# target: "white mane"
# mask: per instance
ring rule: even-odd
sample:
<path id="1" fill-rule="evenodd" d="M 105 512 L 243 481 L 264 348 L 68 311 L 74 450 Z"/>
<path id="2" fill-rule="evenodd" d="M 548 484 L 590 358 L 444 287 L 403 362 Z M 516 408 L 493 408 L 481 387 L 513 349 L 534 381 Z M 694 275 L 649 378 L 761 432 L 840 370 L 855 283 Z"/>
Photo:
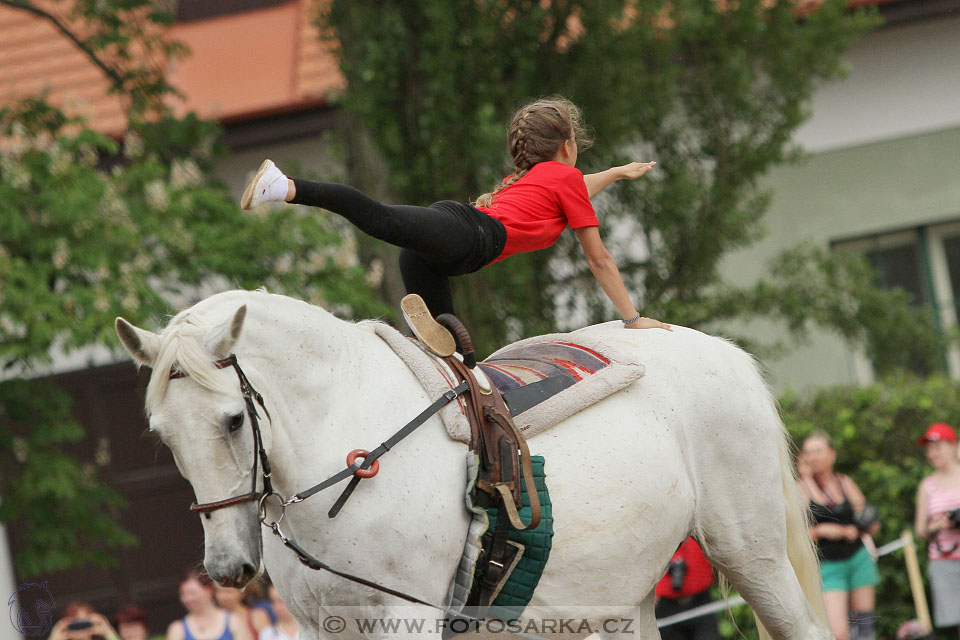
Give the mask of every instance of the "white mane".
<path id="1" fill-rule="evenodd" d="M 181 370 L 204 388 L 216 392 L 236 391 L 235 383 L 225 376 L 218 375 L 214 362 L 223 356 L 212 353 L 206 341 L 211 334 L 228 321 L 242 304 L 248 307 L 246 326 L 250 324 L 251 315 L 267 313 L 285 317 L 309 315 L 311 326 L 315 328 L 321 325 L 330 327 L 329 320 L 344 323 L 324 309 L 287 296 L 268 293 L 264 288 L 252 291 L 242 290 L 226 291 L 213 295 L 178 313 L 160 335 L 162 340 L 146 392 L 146 411 L 149 416 L 165 398 L 170 380 L 169 375 L 172 368 Z"/>
<path id="2" fill-rule="evenodd" d="M 217 318 L 213 313 L 202 313 L 196 306 L 179 313 L 161 334 L 162 341 L 146 391 L 146 411 L 149 416 L 165 398 L 170 380 L 171 369 L 181 370 L 203 387 L 212 391 L 229 392 L 231 389 L 223 376 L 216 375 L 218 370 L 214 365 L 216 358 L 204 345 L 204 340 L 223 318 Z"/>

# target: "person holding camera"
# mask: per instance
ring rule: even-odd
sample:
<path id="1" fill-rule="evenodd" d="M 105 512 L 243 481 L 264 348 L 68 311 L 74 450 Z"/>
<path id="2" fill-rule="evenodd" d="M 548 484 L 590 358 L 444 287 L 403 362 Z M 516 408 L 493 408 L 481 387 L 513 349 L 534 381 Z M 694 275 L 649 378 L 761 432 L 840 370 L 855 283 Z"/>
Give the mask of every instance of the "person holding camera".
<path id="1" fill-rule="evenodd" d="M 805 438 L 798 463 L 799 487 L 808 500 L 813 522 L 810 532 L 820 555 L 824 597 L 829 625 L 836 640 L 875 640 L 875 587 L 879 580 L 876 564 L 863 542 L 864 537 L 875 534 L 880 527 L 875 506 L 868 504 L 862 492 L 850 477 L 834 472 L 836 452 L 827 433 L 817 432 Z"/>
<path id="2" fill-rule="evenodd" d="M 72 602 L 65 607 L 64 615 L 52 628 L 49 640 L 119 640 L 118 634 L 105 617 L 97 612 L 92 606 L 86 603 Z"/>
<path id="3" fill-rule="evenodd" d="M 948 627 L 960 625 L 960 460 L 958 456 L 957 434 L 949 424 L 935 423 L 930 426 L 918 441 L 935 472 L 923 479 L 919 486 L 916 504 L 915 529 L 917 536 L 928 540 L 929 569 L 934 613 L 934 623 L 936 627 Z"/>
<path id="4" fill-rule="evenodd" d="M 711 602 L 709 590 L 714 580 L 713 570 L 699 545 L 692 537 L 687 537 L 670 560 L 667 571 L 655 587 L 656 603 L 655 615 L 660 619 L 678 614 Z M 660 632 L 662 640 L 719 640 L 716 615 L 712 613 L 661 628 Z"/>

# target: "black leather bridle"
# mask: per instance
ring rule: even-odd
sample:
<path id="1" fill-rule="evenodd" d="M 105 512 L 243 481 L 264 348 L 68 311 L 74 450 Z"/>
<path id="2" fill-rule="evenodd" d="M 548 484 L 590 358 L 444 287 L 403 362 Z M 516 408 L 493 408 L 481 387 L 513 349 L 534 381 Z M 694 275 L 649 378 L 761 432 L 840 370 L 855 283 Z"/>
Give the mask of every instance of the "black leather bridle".
<path id="1" fill-rule="evenodd" d="M 210 518 L 210 512 L 245 502 L 260 500 L 262 495 L 272 494 L 271 471 L 268 457 L 264 448 L 262 435 L 259 425 L 259 415 L 254 404 L 254 398 L 264 411 L 268 420 L 272 420 L 261 395 L 254 389 L 240 367 L 234 353 L 228 357 L 214 362 L 216 368 L 221 369 L 232 366 L 238 375 L 242 395 L 244 399 L 254 441 L 254 457 L 251 472 L 251 488 L 250 492 L 214 502 L 202 503 L 193 502 L 190 507 L 191 511 L 204 514 L 205 518 Z M 259 464 L 263 467 L 263 493 L 257 492 L 257 473 Z M 169 375 L 170 380 L 187 377 L 186 372 L 174 368 Z"/>

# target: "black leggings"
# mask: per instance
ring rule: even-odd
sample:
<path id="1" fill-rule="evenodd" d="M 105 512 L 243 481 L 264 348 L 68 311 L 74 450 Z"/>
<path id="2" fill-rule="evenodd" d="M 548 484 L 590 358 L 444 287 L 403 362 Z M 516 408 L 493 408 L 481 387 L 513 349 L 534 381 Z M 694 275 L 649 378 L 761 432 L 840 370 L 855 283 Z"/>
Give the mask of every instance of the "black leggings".
<path id="1" fill-rule="evenodd" d="M 334 183 L 322 183 L 293 179 L 297 191 L 292 203 L 325 208 L 344 217 L 366 234 L 401 248 L 399 265 L 406 292 L 421 294 L 433 315 L 454 312 L 449 277 L 471 273 L 491 262 L 502 253 L 506 240 L 506 231 L 502 223 L 469 205 L 452 201 L 437 202 L 427 207 L 400 205 L 384 205 L 352 187 Z"/>

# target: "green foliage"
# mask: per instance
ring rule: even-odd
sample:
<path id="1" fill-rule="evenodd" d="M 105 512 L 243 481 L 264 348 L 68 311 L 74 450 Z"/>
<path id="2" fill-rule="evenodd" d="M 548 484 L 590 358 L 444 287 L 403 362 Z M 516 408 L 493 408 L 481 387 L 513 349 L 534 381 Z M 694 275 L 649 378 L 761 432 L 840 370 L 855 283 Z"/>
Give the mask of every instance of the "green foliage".
<path id="1" fill-rule="evenodd" d="M 192 116 L 173 118 L 163 100 L 174 92 L 164 79 L 162 62 L 183 51 L 162 37 L 171 16 L 150 0 L 76 0 L 63 15 L 63 1 L 39 7 L 22 0 L 0 0 L 1 4 L 34 13 L 52 22 L 96 64 L 125 101 L 130 127 L 121 145 L 36 96 L 0 109 L 0 321 L 0 364 L 8 377 L 29 373 L 32 365 L 50 360 L 52 353 L 100 343 L 117 348 L 112 322 L 118 314 L 141 326 L 156 327 L 173 308 L 194 302 L 212 289 L 265 287 L 324 305 L 343 314 L 364 317 L 383 314 L 387 308 L 372 297 L 362 269 L 353 263 L 329 220 L 295 206 L 244 215 L 213 173 L 213 161 L 225 151 L 218 147 L 219 127 Z M 14 560 L 22 575 L 35 575 L 112 558 L 109 549 L 134 542 L 113 517 L 123 501 L 98 479 L 97 465 L 79 461 L 68 448 L 83 439 L 83 431 L 70 417 L 68 397 L 38 382 L 12 379 L 0 385 L 0 455 L 6 463 L 0 476 L 0 520 L 15 521 L 26 545 Z"/>
<path id="2" fill-rule="evenodd" d="M 960 385 L 940 376 L 920 379 L 900 374 L 865 388 L 826 388 L 805 399 L 791 396 L 781 399 L 781 409 L 785 422 L 797 445 L 813 431 L 822 430 L 829 433 L 838 452 L 836 471 L 850 476 L 862 490 L 869 501 L 878 506 L 882 528 L 876 537 L 878 545 L 895 539 L 905 530 L 912 530 L 917 489 L 922 478 L 933 471 L 926 463 L 922 449 L 916 445 L 916 440 L 930 423 L 942 421 L 960 425 Z M 881 582 L 877 589 L 878 633 L 892 638 L 898 624 L 915 617 L 902 550 L 879 559 Z M 921 567 L 926 576 L 925 543 L 918 542 Z"/>
<path id="3" fill-rule="evenodd" d="M 117 348 L 112 321 L 119 314 L 138 324 L 155 327 L 174 305 L 199 298 L 202 286 L 255 288 L 261 285 L 359 316 L 377 315 L 385 309 L 371 297 L 360 267 L 349 265 L 339 247 L 339 236 L 326 220 L 295 207 L 253 215 L 242 214 L 212 171 L 219 128 L 192 116 L 180 119 L 162 115 L 149 123 L 134 123 L 121 146 L 38 99 L 0 109 L 0 279 L 5 284 L 0 291 L 0 360 L 7 369 L 49 360 L 53 348 L 70 349 L 97 343 Z M 35 574 L 106 557 L 100 547 L 88 546 L 95 539 L 108 546 L 130 541 L 109 518 L 119 499 L 61 448 L 81 436 L 59 399 L 47 412 L 31 402 L 33 397 L 55 398 L 52 392 L 22 381 L 0 399 L 0 405 L 15 422 L 32 414 L 38 431 L 22 443 L 24 461 L 0 475 L 3 518 L 16 518 L 31 534 L 29 545 L 16 562 Z"/>
<path id="4" fill-rule="evenodd" d="M 19 380 L 0 382 L 0 455 L 4 470 L 0 477 L 0 521 L 16 522 L 21 548 L 14 560 L 20 576 L 35 576 L 88 563 L 107 564 L 113 560 L 112 548 L 134 544 L 136 538 L 117 527 L 116 510 L 124 505 L 120 497 L 97 480 L 97 463 L 106 464 L 103 460 L 82 464 L 65 449 L 83 440 L 84 432 L 70 415 L 70 398 L 61 390 L 44 384 Z"/>
<path id="5" fill-rule="evenodd" d="M 65 37 L 73 42 L 103 74 L 110 84 L 110 92 L 120 97 L 128 114 L 135 118 L 166 111 L 165 98 L 178 93 L 166 82 L 165 71 L 169 62 L 186 55 L 187 50 L 181 43 L 167 39 L 164 33 L 165 27 L 173 23 L 175 15 L 169 8 L 173 4 L 148 0 L 57 0 L 51 2 L 37 3 L 30 0 L 0 0 L 0 4 L 36 15 L 49 22 Z"/>
<path id="6" fill-rule="evenodd" d="M 903 531 L 913 529 L 916 497 L 920 481 L 934 470 L 925 462 L 923 451 L 915 441 L 933 421 L 960 425 L 960 385 L 939 375 L 923 379 L 897 373 L 867 388 L 839 387 L 821 389 L 807 398 L 791 394 L 780 398 L 781 414 L 798 450 L 806 437 L 816 431 L 828 432 L 838 453 L 835 471 L 851 476 L 870 502 L 878 506 L 881 528 L 875 538 L 878 546 L 897 539 Z M 893 638 L 899 624 L 916 617 L 902 549 L 878 559 L 881 581 L 876 590 L 878 637 Z M 739 607 L 721 617 L 720 626 L 725 638 L 757 637 L 752 612 L 746 607 Z M 917 540 L 917 545 L 922 574 L 928 577 L 925 542 Z M 946 640 L 956 634 L 935 632 L 934 637 Z M 721 598 L 720 589 L 714 588 L 714 598 Z"/>
<path id="7" fill-rule="evenodd" d="M 45 358 L 51 347 L 60 340 L 67 349 L 97 342 L 115 346 L 111 321 L 120 314 L 135 322 L 152 322 L 169 312 L 172 298 L 194 295 L 190 289 L 217 279 L 217 286 L 267 287 L 363 314 L 375 314 L 382 308 L 365 298 L 366 287 L 359 268 L 344 269 L 334 249 L 339 239 L 321 218 L 290 207 L 263 215 L 242 215 L 221 184 L 210 176 L 218 127 L 189 116 L 182 120 L 165 117 L 153 123 L 133 125 L 119 158 L 117 144 L 78 123 L 72 123 L 48 106 L 33 102 L 0 110 L 0 132 L 6 139 L 0 159 L 0 273 L 6 285 L 0 295 L 7 321 L 0 325 L 0 357 L 6 365 Z M 100 167 L 100 158 L 112 157 L 109 173 Z M 43 123 L 30 129 L 28 123 Z"/>
<path id="8" fill-rule="evenodd" d="M 863 256 L 846 252 L 829 252 L 821 248 L 803 244 L 784 252 L 771 263 L 770 277 L 762 279 L 748 289 L 717 285 L 712 296 L 687 310 L 697 325 L 721 318 L 733 318 L 745 313 L 780 320 L 794 337 L 804 337 L 813 325 L 828 327 L 843 337 L 860 345 L 871 359 L 876 372 L 881 375 L 901 370 L 925 374 L 940 371 L 943 365 L 942 359 L 947 340 L 938 332 L 931 309 L 913 307 L 907 294 L 901 289 L 889 290 L 874 286 L 874 273 Z M 751 343 L 749 338 L 737 338 L 743 346 L 761 348 Z"/>
<path id="9" fill-rule="evenodd" d="M 635 159 L 657 159 L 658 167 L 640 181 L 613 186 L 599 204 L 602 232 L 643 312 L 677 323 L 704 328 L 744 317 L 766 316 L 781 320 L 795 339 L 803 339 L 814 322 L 864 344 L 881 371 L 899 368 L 933 372 L 941 366 L 932 320 L 910 309 L 904 297 L 878 291 L 861 261 L 803 247 L 778 257 L 767 277 L 754 286 L 739 289 L 721 281 L 720 262 L 727 253 L 750 245 L 763 235 L 762 218 L 770 199 L 760 179 L 772 167 L 800 157 L 789 138 L 806 116 L 809 99 L 816 84 L 843 74 L 842 51 L 879 22 L 871 10 L 848 12 L 844 0 L 830 0 L 799 20 L 793 4 L 753 1 L 719 4 L 713 0 L 565 2 L 487 1 L 464 3 L 444 1 L 361 3 L 334 0 L 319 4 L 319 23 L 340 55 L 340 66 L 350 86 L 342 101 L 372 133 L 385 160 L 397 198 L 418 205 L 449 197 L 466 201 L 486 191 L 511 168 L 504 152 L 505 128 L 514 109 L 532 97 L 560 93 L 580 104 L 599 141 L 595 149 L 580 156 L 585 173 Z M 468 318 L 483 352 L 505 340 L 611 318 L 612 308 L 595 282 L 575 241 L 566 237 L 557 250 L 521 255 L 455 282 L 458 313 Z M 911 326 L 907 333 L 889 328 Z"/>

